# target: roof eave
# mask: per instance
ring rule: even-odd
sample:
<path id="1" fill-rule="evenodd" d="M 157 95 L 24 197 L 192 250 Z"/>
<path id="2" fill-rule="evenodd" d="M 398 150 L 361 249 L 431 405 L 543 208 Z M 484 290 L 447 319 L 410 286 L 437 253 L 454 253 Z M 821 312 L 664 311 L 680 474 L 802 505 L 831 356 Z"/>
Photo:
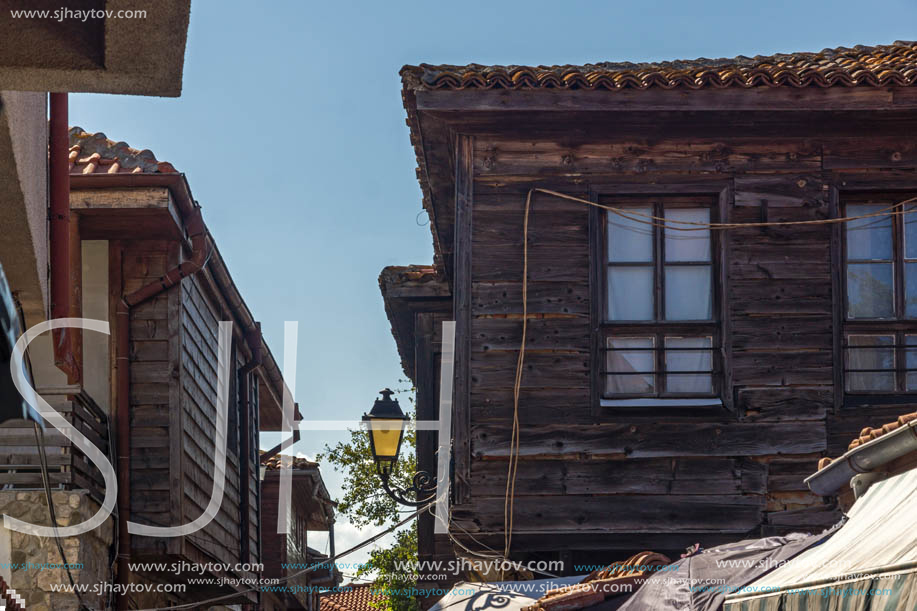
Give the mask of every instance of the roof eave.
<path id="1" fill-rule="evenodd" d="M 451 295 L 444 278 L 436 269 L 423 266 L 390 266 L 383 269 L 379 277 L 379 285 L 387 317 L 390 323 L 392 335 L 395 340 L 404 373 L 413 381 L 415 373 L 413 314 L 419 311 L 441 311 L 448 310 L 451 304 Z M 426 280 L 409 280 L 404 273 L 413 272 L 423 274 L 425 270 L 429 270 Z"/>
<path id="2" fill-rule="evenodd" d="M 157 174 L 157 173 L 70 174 L 71 189 L 77 189 L 155 187 L 167 187 L 175 200 L 183 218 L 187 218 L 194 210 L 195 202 L 187 177 L 183 172 Z M 226 264 L 220 253 L 215 240 L 204 222 L 205 230 L 214 249 L 208 265 L 212 270 L 214 279 L 246 331 L 255 328 L 255 319 L 234 282 Z M 275 395 L 282 398 L 285 385 L 280 369 L 267 343 L 261 335 L 262 367 L 273 388 Z"/>
<path id="3" fill-rule="evenodd" d="M 906 425 L 850 450 L 807 478 L 805 482 L 812 491 L 821 496 L 830 496 L 848 484 L 852 478 L 858 474 L 873 471 L 911 452 L 917 452 L 917 420 L 913 420 Z"/>

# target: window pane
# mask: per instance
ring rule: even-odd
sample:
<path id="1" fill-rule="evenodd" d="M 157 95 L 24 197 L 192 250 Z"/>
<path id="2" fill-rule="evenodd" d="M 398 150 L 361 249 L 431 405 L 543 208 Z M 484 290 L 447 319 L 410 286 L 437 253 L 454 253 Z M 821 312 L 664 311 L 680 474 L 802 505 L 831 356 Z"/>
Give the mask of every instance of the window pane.
<path id="1" fill-rule="evenodd" d="M 905 257 L 909 259 L 917 259 L 917 206 L 913 205 L 903 207 L 908 213 L 903 216 L 905 231 Z"/>
<path id="2" fill-rule="evenodd" d="M 608 319 L 613 320 L 652 320 L 654 316 L 653 277 L 653 268 L 648 266 L 615 266 L 608 269 Z"/>
<path id="3" fill-rule="evenodd" d="M 893 264 L 847 264 L 847 284 L 848 318 L 890 318 L 894 316 L 893 295 Z"/>
<path id="4" fill-rule="evenodd" d="M 665 320 L 710 320 L 712 316 L 711 266 L 665 266 Z"/>
<path id="5" fill-rule="evenodd" d="M 846 222 L 847 259 L 852 260 L 892 260 L 892 216 L 879 216 Z M 863 204 L 859 205 L 847 205 L 845 214 L 852 217 L 875 213 L 887 208 L 889 204 Z"/>
<path id="6" fill-rule="evenodd" d="M 895 379 L 894 336 L 850 335 L 847 338 L 847 390 L 852 392 L 865 391 L 895 391 Z"/>
<path id="7" fill-rule="evenodd" d="M 686 393 L 709 394 L 713 393 L 712 380 L 712 337 L 687 338 L 681 337 L 665 337 L 665 360 L 667 372 L 699 372 L 695 373 L 666 373 L 666 391 L 670 393 Z"/>
<path id="8" fill-rule="evenodd" d="M 909 262 L 905 264 L 905 316 L 908 318 L 917 318 L 917 262 Z"/>
<path id="9" fill-rule="evenodd" d="M 605 344 L 608 349 L 606 356 L 606 368 L 609 373 L 606 377 L 606 393 L 611 394 L 652 394 L 655 390 L 655 358 L 653 349 L 655 345 L 655 339 L 651 337 L 633 338 L 608 337 Z"/>
<path id="10" fill-rule="evenodd" d="M 664 244 L 666 261 L 679 262 L 702 262 L 711 260 L 710 241 L 710 229 L 699 231 L 692 230 L 688 231 L 666 226 L 665 231 L 665 237 Z M 696 209 L 676 209 L 665 210 L 665 220 L 686 221 L 694 223 L 710 223 L 710 210 L 706 208 Z M 690 225 L 681 225 L 678 227 L 687 228 L 694 227 Z"/>
<path id="11" fill-rule="evenodd" d="M 621 216 L 610 211 L 607 213 L 608 233 L 608 256 L 609 262 L 650 262 L 654 261 L 653 252 L 653 226 Z M 652 207 L 627 208 L 627 210 L 646 215 L 652 215 Z"/>
<path id="12" fill-rule="evenodd" d="M 916 370 L 906 372 L 906 389 L 910 391 L 917 390 L 917 335 L 905 335 L 906 352 L 905 367 L 909 370 Z"/>

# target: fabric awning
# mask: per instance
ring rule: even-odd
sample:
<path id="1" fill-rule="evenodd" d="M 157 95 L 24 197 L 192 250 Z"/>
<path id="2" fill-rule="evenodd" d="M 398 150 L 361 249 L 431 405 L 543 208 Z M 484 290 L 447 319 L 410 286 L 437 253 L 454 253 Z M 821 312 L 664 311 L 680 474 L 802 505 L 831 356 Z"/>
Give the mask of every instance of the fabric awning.
<path id="1" fill-rule="evenodd" d="M 794 611 L 798 609 L 876 611 L 917 610 L 917 486 L 917 468 L 875 483 L 851 508 L 848 521 L 827 541 L 810 549 L 739 591 L 728 595 L 724 611 Z"/>
<path id="2" fill-rule="evenodd" d="M 443 596 L 429 611 L 484 611 L 488 610 L 517 611 L 532 604 L 549 590 L 580 582 L 585 576 L 579 576 L 525 581 L 488 583 L 470 582 L 460 582 L 445 591 Z"/>

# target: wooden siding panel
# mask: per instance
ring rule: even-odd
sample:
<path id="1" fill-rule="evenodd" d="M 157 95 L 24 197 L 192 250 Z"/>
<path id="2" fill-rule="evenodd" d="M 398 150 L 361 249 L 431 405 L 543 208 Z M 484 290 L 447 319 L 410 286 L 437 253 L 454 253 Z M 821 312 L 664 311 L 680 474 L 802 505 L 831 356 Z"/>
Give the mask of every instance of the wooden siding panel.
<path id="1" fill-rule="evenodd" d="M 521 460 L 519 464 L 516 483 L 516 496 L 611 495 L 644 494 L 697 495 L 765 494 L 767 488 L 768 466 L 746 459 L 710 457 L 695 458 L 659 458 L 580 461 L 576 462 L 560 461 Z M 471 482 L 476 494 L 487 496 L 497 496 L 505 492 L 507 463 L 503 461 L 478 461 L 473 464 Z"/>
<path id="2" fill-rule="evenodd" d="M 801 426 L 796 422 L 719 423 L 703 422 L 694 423 L 661 421 L 630 424 L 597 424 L 590 427 L 574 426 L 555 422 L 522 430 L 521 456 L 535 458 L 613 457 L 744 456 L 761 456 L 775 454 L 806 454 L 826 450 L 826 442 L 823 428 L 819 426 Z M 476 459 L 504 459 L 508 457 L 510 433 L 508 427 L 497 424 L 480 424 L 472 423 L 472 448 Z"/>
<path id="3" fill-rule="evenodd" d="M 212 477 L 216 418 L 218 327 L 220 319 L 219 309 L 207 294 L 199 277 L 192 276 L 181 283 L 181 357 L 182 361 L 181 394 L 184 478 L 183 489 L 184 498 L 183 517 L 186 523 L 199 517 L 208 505 L 213 485 Z M 229 455 L 227 459 L 226 477 L 223 501 L 216 516 L 190 543 L 223 562 L 238 562 L 240 557 L 239 475 L 237 457 Z M 230 375 L 234 375 L 239 363 L 233 363 Z M 231 396 L 229 409 L 237 409 Z"/>
<path id="4" fill-rule="evenodd" d="M 808 141 L 786 142 L 767 141 L 760 139 L 721 141 L 634 141 L 622 143 L 608 142 L 573 144 L 562 144 L 555 141 L 519 141 L 478 138 L 475 143 L 475 173 L 483 177 L 504 176 L 510 180 L 522 177 L 539 176 L 608 174 L 646 174 L 656 172 L 732 172 L 821 170 L 821 151 L 818 143 Z"/>
<path id="5" fill-rule="evenodd" d="M 567 495 L 551 499 L 550 505 L 538 497 L 521 497 L 516 500 L 514 514 L 514 529 L 520 533 L 596 532 L 601 533 L 646 533 L 723 532 L 743 534 L 755 528 L 761 523 L 764 513 L 764 499 L 755 495 L 728 495 L 713 497 L 706 495 L 627 495 L 604 497 L 581 495 Z M 453 519 L 462 529 L 472 533 L 502 532 L 504 517 L 504 496 L 476 497 L 474 505 L 457 505 L 453 510 Z"/>
<path id="6" fill-rule="evenodd" d="M 832 226 L 824 224 L 731 229 L 721 251 L 722 324 L 729 329 L 723 351 L 734 410 L 691 416 L 645 409 L 621 410 L 594 406 L 597 363 L 591 359 L 601 303 L 591 301 L 589 206 L 541 194 L 533 195 L 529 240 L 529 324 L 520 403 L 521 455 L 517 485 L 514 549 L 525 550 L 526 533 L 570 536 L 590 531 L 647 533 L 698 532 L 698 540 L 713 540 L 717 534 L 779 531 L 823 524 L 837 513 L 805 490 L 802 481 L 823 454 L 839 455 L 862 427 L 880 425 L 915 407 L 908 405 L 834 409 L 843 392 L 836 385 L 836 261 L 832 261 Z M 502 532 L 513 388 L 521 329 L 522 227 L 526 192 L 538 185 L 586 198 L 597 195 L 720 194 L 721 219 L 737 223 L 828 220 L 832 188 L 873 188 L 891 179 L 913 183 L 914 145 L 901 138 L 868 138 L 862 142 L 835 136 L 798 138 L 787 136 L 676 139 L 668 134 L 654 140 L 608 132 L 607 136 L 578 131 L 561 137 L 481 134 L 473 138 L 473 227 L 468 209 L 461 212 L 471 234 L 461 276 L 469 349 L 458 369 L 468 366 L 470 428 L 458 449 L 457 462 L 470 460 L 469 497 L 455 506 L 455 520 L 474 533 Z M 649 517 L 636 523 L 631 511 L 634 505 L 651 508 Z"/>
<path id="7" fill-rule="evenodd" d="M 168 416 L 170 405 L 169 389 L 172 381 L 173 364 L 169 360 L 169 338 L 168 294 L 162 294 L 132 308 L 130 314 L 130 339 L 131 471 L 131 519 L 140 523 L 164 526 L 171 524 L 173 491 L 170 482 L 170 432 Z M 138 241 L 125 244 L 121 259 L 120 279 L 127 293 L 158 279 L 167 269 L 172 255 L 169 242 L 151 241 Z M 132 544 L 137 551 L 147 548 L 164 549 L 169 545 L 168 540 L 153 542 L 147 538 L 132 537 Z"/>

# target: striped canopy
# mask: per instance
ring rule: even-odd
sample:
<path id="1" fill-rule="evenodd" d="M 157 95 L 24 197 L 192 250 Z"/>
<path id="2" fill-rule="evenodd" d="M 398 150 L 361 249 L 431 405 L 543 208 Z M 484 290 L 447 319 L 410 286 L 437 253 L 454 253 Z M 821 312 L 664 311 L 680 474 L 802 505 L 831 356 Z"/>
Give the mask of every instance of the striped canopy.
<path id="1" fill-rule="evenodd" d="M 847 523 L 825 542 L 810 549 L 739 591 L 727 596 L 724 611 L 880 611 L 917 610 L 917 468 L 875 483 L 852 507 Z"/>

